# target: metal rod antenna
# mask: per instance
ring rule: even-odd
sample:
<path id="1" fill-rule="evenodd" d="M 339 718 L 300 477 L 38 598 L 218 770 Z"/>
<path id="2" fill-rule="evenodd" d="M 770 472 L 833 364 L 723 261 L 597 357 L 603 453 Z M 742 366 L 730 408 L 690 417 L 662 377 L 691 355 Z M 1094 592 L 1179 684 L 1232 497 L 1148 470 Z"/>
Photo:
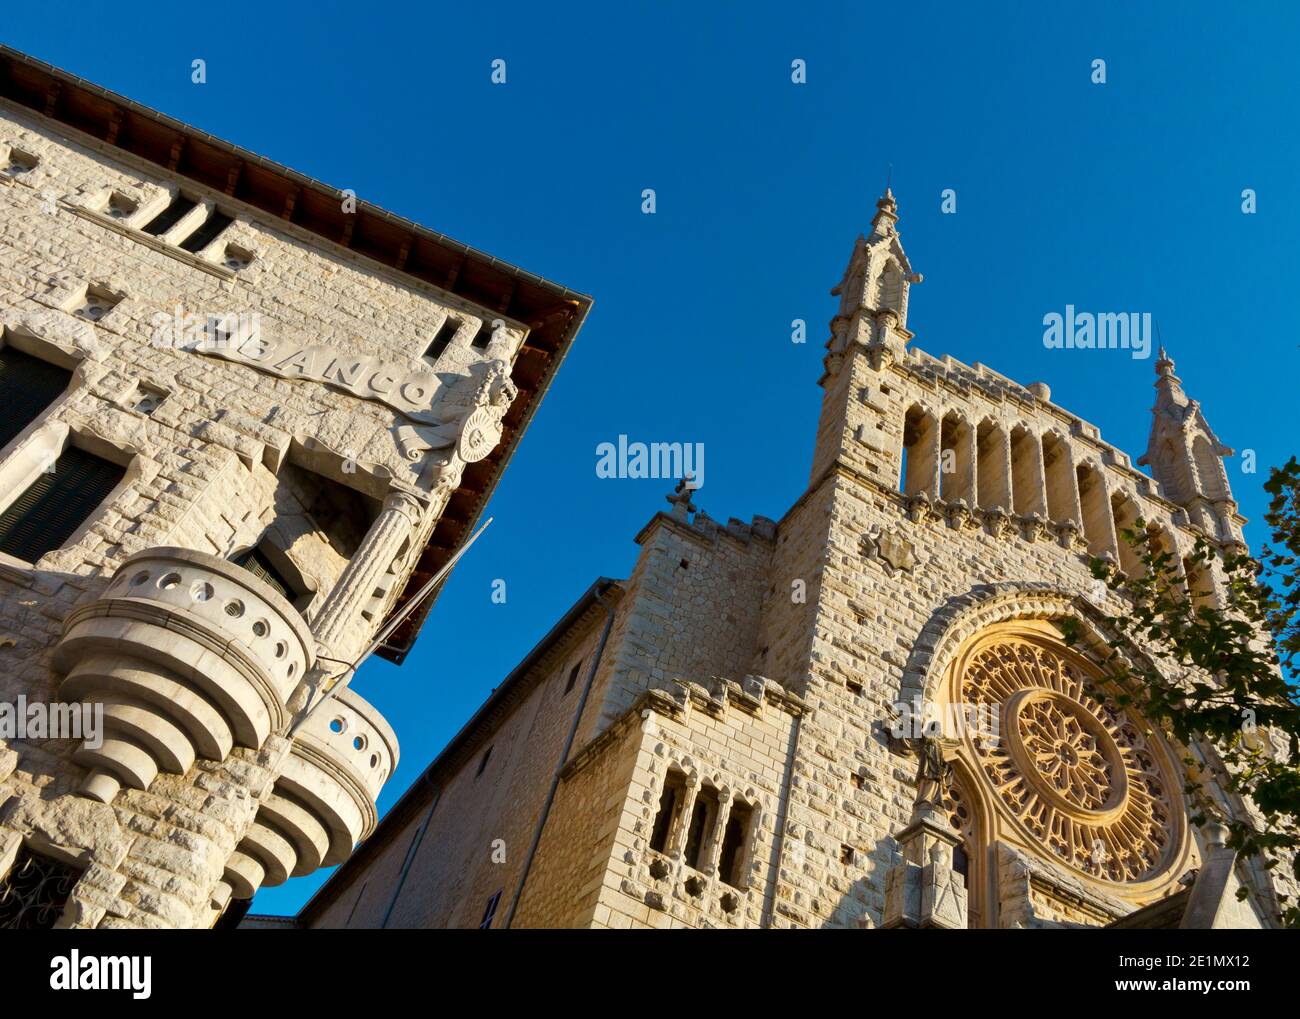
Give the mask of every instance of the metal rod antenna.
<path id="1" fill-rule="evenodd" d="M 369 657 L 377 650 L 397 627 L 428 595 L 446 576 L 492 522 L 494 518 L 489 517 L 478 529 L 452 556 L 416 593 L 400 610 L 396 611 L 363 652 L 345 671 L 293 728 L 294 732 L 336 692 L 346 686 L 348 677 Z"/>

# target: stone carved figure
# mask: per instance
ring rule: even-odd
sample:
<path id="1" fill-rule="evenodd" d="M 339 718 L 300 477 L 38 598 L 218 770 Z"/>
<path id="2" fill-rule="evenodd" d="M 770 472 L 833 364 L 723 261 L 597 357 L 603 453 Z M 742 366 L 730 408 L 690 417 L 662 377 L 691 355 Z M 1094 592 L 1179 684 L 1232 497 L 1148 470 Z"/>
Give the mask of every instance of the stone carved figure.
<path id="1" fill-rule="evenodd" d="M 428 451 L 448 451 L 434 463 L 437 470 L 436 488 L 447 490 L 457 487 L 464 464 L 478 462 L 491 453 L 501 439 L 504 416 L 519 393 L 510 376 L 510 367 L 505 361 L 495 360 L 472 366 L 469 375 L 456 381 L 438 406 L 439 422 L 432 426 L 403 425 L 396 429 L 395 438 L 403 457 L 410 462 L 416 462 Z"/>
<path id="2" fill-rule="evenodd" d="M 945 741 L 937 737 L 923 736 L 911 742 L 918 759 L 916 778 L 916 805 L 929 804 L 937 809 L 942 807 L 947 789 L 953 779 L 953 765 L 945 757 Z"/>

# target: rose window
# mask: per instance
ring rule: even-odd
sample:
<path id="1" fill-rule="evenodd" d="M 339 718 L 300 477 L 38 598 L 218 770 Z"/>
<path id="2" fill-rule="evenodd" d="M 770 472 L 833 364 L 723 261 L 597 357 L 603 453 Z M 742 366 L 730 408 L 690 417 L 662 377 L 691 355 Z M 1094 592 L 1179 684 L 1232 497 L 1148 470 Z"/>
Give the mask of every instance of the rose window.
<path id="1" fill-rule="evenodd" d="M 1076 657 L 1042 643 L 1007 639 L 981 646 L 968 660 L 961 681 L 961 701 L 997 712 L 1001 731 L 998 740 L 967 740 L 967 748 L 1004 810 L 1052 857 L 1095 878 L 1115 882 L 1137 882 L 1153 877 L 1165 867 L 1175 842 L 1174 808 L 1176 783 L 1166 764 L 1167 755 L 1145 732 L 1145 723 L 1098 694 L 1093 680 Z"/>

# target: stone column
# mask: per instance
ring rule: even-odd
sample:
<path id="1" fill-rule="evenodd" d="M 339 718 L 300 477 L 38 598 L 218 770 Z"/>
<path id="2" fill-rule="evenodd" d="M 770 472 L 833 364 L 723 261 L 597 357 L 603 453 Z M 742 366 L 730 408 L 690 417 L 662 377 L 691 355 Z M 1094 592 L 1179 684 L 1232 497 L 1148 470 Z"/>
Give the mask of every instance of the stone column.
<path id="1" fill-rule="evenodd" d="M 667 855 L 674 859 L 681 859 L 684 854 L 696 798 L 700 786 L 699 777 L 689 775 L 686 780 L 681 810 L 678 816 L 678 823 L 675 830 L 671 832 Z"/>
<path id="2" fill-rule="evenodd" d="M 717 876 L 721 850 L 725 837 L 733 796 L 729 790 L 724 790 L 719 795 L 719 799 L 717 813 L 708 844 L 705 849 L 705 865 L 699 869 L 706 874 Z"/>
<path id="3" fill-rule="evenodd" d="M 343 658 L 360 649 L 370 632 L 361 624 L 361 612 L 368 604 L 380 582 L 415 532 L 419 522 L 421 506 L 415 498 L 406 493 L 394 492 L 387 496 L 382 509 L 311 623 L 314 639 Z"/>

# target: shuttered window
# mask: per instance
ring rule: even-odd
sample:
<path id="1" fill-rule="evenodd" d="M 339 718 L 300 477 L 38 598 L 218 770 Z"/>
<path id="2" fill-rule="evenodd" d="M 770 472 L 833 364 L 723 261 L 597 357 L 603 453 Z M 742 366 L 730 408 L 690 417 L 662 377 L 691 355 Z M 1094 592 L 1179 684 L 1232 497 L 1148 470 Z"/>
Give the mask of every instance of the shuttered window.
<path id="1" fill-rule="evenodd" d="M 253 548 L 236 557 L 233 561 L 272 587 L 288 601 L 293 602 L 297 594 L 265 555 L 258 548 Z"/>
<path id="2" fill-rule="evenodd" d="M 75 447 L 69 447 L 60 455 L 53 472 L 41 474 L 0 516 L 0 551 L 28 562 L 35 562 L 47 552 L 62 547 L 77 529 L 105 500 L 124 477 L 125 470 L 117 465 Z"/>
<path id="3" fill-rule="evenodd" d="M 71 373 L 65 369 L 17 350 L 10 346 L 0 347 L 0 449 L 8 444 L 45 410 L 67 387 L 71 379 Z"/>

